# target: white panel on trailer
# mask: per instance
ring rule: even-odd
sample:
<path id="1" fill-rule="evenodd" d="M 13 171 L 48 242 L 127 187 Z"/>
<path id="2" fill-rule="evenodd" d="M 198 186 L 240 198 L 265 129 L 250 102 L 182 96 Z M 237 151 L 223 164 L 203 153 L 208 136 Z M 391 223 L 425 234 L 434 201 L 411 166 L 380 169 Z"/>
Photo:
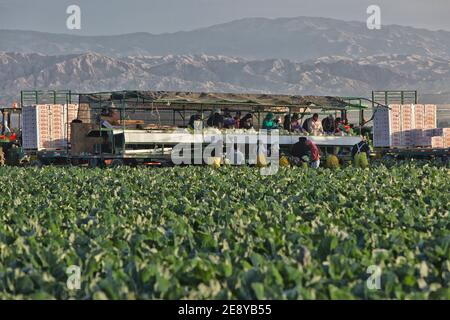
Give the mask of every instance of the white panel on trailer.
<path id="1" fill-rule="evenodd" d="M 374 115 L 373 135 L 374 147 L 390 147 L 390 122 L 389 109 L 383 107 L 379 107 L 374 110 L 375 114 Z"/>
<path id="2" fill-rule="evenodd" d="M 35 106 L 23 106 L 22 111 L 22 144 L 24 149 L 37 149 L 39 143 L 38 128 L 39 124 L 37 114 L 37 110 Z"/>
<path id="3" fill-rule="evenodd" d="M 167 144 L 190 143 L 211 143 L 216 136 L 209 134 L 202 134 L 196 135 L 189 133 L 154 132 L 142 130 L 127 130 L 117 129 L 112 132 L 115 134 L 124 134 L 126 144 Z M 307 136 L 307 138 L 319 146 L 353 146 L 362 140 L 359 136 Z M 297 143 L 300 136 L 294 135 L 279 135 L 279 143 L 282 145 L 289 145 Z M 232 133 L 231 136 L 236 136 L 236 133 Z M 227 135 L 224 133 L 224 142 Z"/>

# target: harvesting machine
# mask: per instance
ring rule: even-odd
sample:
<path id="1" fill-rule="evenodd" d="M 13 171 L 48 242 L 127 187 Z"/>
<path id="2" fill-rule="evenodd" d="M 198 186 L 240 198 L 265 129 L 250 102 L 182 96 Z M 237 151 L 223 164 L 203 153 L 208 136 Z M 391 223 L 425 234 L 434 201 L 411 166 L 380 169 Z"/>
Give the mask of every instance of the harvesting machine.
<path id="1" fill-rule="evenodd" d="M 174 147 L 181 143 L 189 145 L 192 153 L 193 163 L 203 163 L 196 158 L 211 142 L 211 136 L 218 131 L 206 129 L 195 135 L 188 125 L 192 116 L 197 115 L 196 125 L 206 126 L 206 116 L 218 109 L 232 113 L 251 113 L 254 117 L 254 134 L 258 135 L 262 120 L 268 112 L 278 115 L 297 113 L 302 120 L 313 113 L 351 119 L 356 123 L 354 127 L 355 135 L 325 135 L 307 137 L 319 146 L 324 153 L 330 152 L 337 153 L 344 159 L 349 157 L 351 147 L 361 141 L 361 134 L 370 133 L 370 127 L 366 125 L 372 121 L 377 110 L 388 108 L 396 95 L 392 92 L 374 92 L 371 99 L 356 97 L 300 96 L 260 94 L 241 94 L 153 91 L 127 91 L 84 93 L 74 93 L 70 91 L 21 91 L 21 107 L 15 110 L 20 118 L 21 128 L 18 134 L 17 143 L 26 156 L 24 163 L 40 165 L 51 164 L 102 166 L 133 165 L 171 165 L 171 154 Z M 280 130 L 279 141 L 280 151 L 289 153 L 292 145 L 298 141 L 299 133 Z M 401 91 L 400 98 L 405 102 L 415 98 L 417 104 L 417 95 Z M 376 148 L 377 153 L 385 155 L 396 152 L 394 148 Z M 227 130 L 221 134 L 236 134 L 235 130 Z M 366 121 L 364 112 L 374 114 Z M 434 155 L 443 150 L 427 150 Z"/>

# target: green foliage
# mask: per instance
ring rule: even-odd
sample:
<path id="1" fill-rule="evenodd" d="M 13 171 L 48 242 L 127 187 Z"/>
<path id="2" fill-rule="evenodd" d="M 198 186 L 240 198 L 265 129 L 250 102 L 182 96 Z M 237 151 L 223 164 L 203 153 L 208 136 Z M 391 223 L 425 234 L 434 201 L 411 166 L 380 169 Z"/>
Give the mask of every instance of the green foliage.
<path id="1" fill-rule="evenodd" d="M 369 163 L 368 161 L 367 154 L 364 152 L 359 152 L 361 153 L 357 153 L 354 158 L 354 165 L 355 167 L 365 169 L 369 167 Z"/>
<path id="2" fill-rule="evenodd" d="M 178 299 L 182 298 L 201 299 L 385 299 L 450 299 L 450 238 L 449 225 L 450 182 L 448 168 L 405 163 L 391 168 L 379 164 L 368 170 L 356 170 L 350 167 L 339 170 L 320 169 L 312 170 L 281 168 L 276 176 L 262 176 L 257 168 L 223 167 L 217 170 L 209 167 L 183 167 L 155 169 L 121 167 L 114 169 L 57 168 L 0 168 L 0 299 L 69 299 Z M 366 269 L 373 264 L 382 268 L 381 290 L 368 290 Z M 68 291 L 66 269 L 73 264 L 81 267 L 81 290 Z"/>
<path id="3" fill-rule="evenodd" d="M 338 169 L 340 166 L 339 161 L 336 155 L 331 154 L 327 156 L 326 161 L 326 168 L 333 169 Z"/>

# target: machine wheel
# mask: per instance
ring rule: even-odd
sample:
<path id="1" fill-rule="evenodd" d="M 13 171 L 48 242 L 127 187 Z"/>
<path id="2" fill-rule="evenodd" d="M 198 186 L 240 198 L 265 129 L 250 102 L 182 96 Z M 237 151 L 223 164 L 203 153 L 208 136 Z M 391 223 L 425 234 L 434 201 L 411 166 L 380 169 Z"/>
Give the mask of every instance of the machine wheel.
<path id="1" fill-rule="evenodd" d="M 32 167 L 41 168 L 43 167 L 43 163 L 40 160 L 36 159 L 34 160 L 32 160 L 29 165 Z"/>
<path id="2" fill-rule="evenodd" d="M 98 167 L 98 164 L 99 162 L 97 158 L 90 158 L 88 164 L 90 168 L 94 168 Z"/>
<path id="3" fill-rule="evenodd" d="M 79 159 L 71 159 L 73 160 L 69 160 L 69 166 L 76 167 L 80 165 L 80 163 Z"/>
<path id="4" fill-rule="evenodd" d="M 450 163 L 450 156 L 445 155 L 441 157 L 441 160 L 444 165 L 449 165 Z"/>
<path id="5" fill-rule="evenodd" d="M 124 161 L 121 159 L 113 159 L 110 165 L 108 166 L 114 168 L 115 168 L 119 167 L 124 166 Z"/>

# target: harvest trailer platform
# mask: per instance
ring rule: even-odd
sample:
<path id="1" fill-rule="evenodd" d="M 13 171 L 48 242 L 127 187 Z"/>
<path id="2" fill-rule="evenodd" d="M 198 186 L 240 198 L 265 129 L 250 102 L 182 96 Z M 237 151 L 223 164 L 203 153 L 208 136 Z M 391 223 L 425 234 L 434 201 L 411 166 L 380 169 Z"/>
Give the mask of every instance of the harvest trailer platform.
<path id="1" fill-rule="evenodd" d="M 257 136 L 264 116 L 270 112 L 276 115 L 298 113 L 301 120 L 313 113 L 325 115 L 332 114 L 336 117 L 346 118 L 348 110 L 358 110 L 363 120 L 363 112 L 367 107 L 360 103 L 362 98 L 347 98 L 324 96 L 295 96 L 281 95 L 180 92 L 154 91 L 130 91 L 87 93 L 73 93 L 69 91 L 22 91 L 21 96 L 22 107 L 52 103 L 67 106 L 77 102 L 76 120 L 67 118 L 63 136 L 66 142 L 61 148 L 42 148 L 25 150 L 35 157 L 35 163 L 42 164 L 54 163 L 71 164 L 87 163 L 93 166 L 106 164 L 141 164 L 170 163 L 171 148 L 180 143 L 190 143 L 199 142 L 203 149 L 210 141 L 210 133 L 204 133 L 196 136 L 186 128 L 190 117 L 195 114 L 203 115 L 203 125 L 207 124 L 204 117 L 218 109 L 232 113 L 240 112 L 242 115 L 253 113 L 255 133 Z M 358 136 L 307 136 L 320 147 L 337 147 L 348 152 L 350 148 L 362 139 Z M 291 132 L 286 133 L 281 130 L 279 138 L 279 143 L 282 150 L 290 151 L 290 146 L 298 141 L 299 136 Z M 100 123 L 104 120 L 111 120 L 105 112 L 113 113 L 117 116 L 113 125 L 106 127 Z M 68 116 L 70 112 L 62 112 L 64 116 Z"/>
<path id="2" fill-rule="evenodd" d="M 248 113 L 253 114 L 256 135 L 261 126 L 263 117 L 270 112 L 276 115 L 281 115 L 297 113 L 301 121 L 314 113 L 325 115 L 331 114 L 336 117 L 347 118 L 347 111 L 359 111 L 360 118 L 359 125 L 364 126 L 364 111 L 369 107 L 361 102 L 368 99 L 324 96 L 300 96 L 257 94 L 248 94 L 148 91 L 130 91 L 87 93 L 73 93 L 69 91 L 21 91 L 21 110 L 33 105 L 37 111 L 43 105 L 61 105 L 72 110 L 63 110 L 61 114 L 65 117 L 56 128 L 61 128 L 59 143 L 57 147 L 41 145 L 35 148 L 28 148 L 24 145 L 24 151 L 38 164 L 56 163 L 71 164 L 80 164 L 87 163 L 93 166 L 105 164 L 169 164 L 172 149 L 176 144 L 200 142 L 203 148 L 209 142 L 208 133 L 201 134 L 200 141 L 187 128 L 190 117 L 195 114 L 202 115 L 204 126 L 206 117 L 217 109 L 234 114 L 238 111 L 242 116 Z M 333 146 L 348 154 L 350 148 L 361 140 L 360 136 L 307 136 L 314 142 L 328 151 Z M 292 144 L 296 143 L 301 135 L 280 130 L 279 143 L 282 151 L 289 152 Z M 112 112 L 117 115 L 116 124 L 105 128 L 99 123 L 108 118 L 104 112 Z M 76 104 L 75 118 L 71 112 Z M 24 126 L 30 126 L 29 121 L 23 121 Z"/>

